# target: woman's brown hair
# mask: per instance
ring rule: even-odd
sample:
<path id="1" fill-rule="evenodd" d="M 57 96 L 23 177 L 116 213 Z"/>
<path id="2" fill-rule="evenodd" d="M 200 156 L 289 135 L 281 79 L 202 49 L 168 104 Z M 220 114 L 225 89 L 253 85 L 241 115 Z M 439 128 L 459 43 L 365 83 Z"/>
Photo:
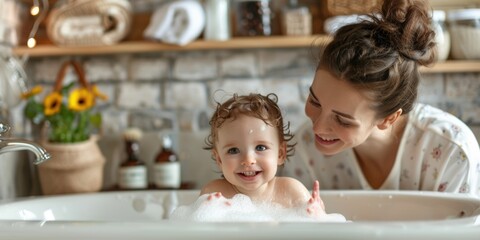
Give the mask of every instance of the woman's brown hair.
<path id="1" fill-rule="evenodd" d="M 435 55 L 435 44 L 434 40 L 435 34 L 431 27 L 430 10 L 426 0 L 384 0 L 380 13 L 370 15 L 368 20 L 342 27 L 335 33 L 331 42 L 323 49 L 319 64 L 317 69 L 325 69 L 340 79 L 347 81 L 357 88 L 364 91 L 373 102 L 372 108 L 377 111 L 377 117 L 382 118 L 391 114 L 399 109 L 403 109 L 403 114 L 410 112 L 417 97 L 417 90 L 420 77 L 418 69 L 419 65 L 428 65 L 433 63 Z"/>

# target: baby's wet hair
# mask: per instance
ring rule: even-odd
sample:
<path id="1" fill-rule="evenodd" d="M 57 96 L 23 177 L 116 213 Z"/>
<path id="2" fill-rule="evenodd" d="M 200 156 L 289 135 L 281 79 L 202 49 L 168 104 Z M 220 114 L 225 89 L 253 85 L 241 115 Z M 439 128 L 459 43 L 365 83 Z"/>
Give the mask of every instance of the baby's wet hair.
<path id="1" fill-rule="evenodd" d="M 281 110 L 277 103 L 278 103 L 278 98 L 276 94 L 272 93 L 265 95 L 255 93 L 251 93 L 247 95 L 240 95 L 235 93 L 231 98 L 222 103 L 215 101 L 216 105 L 216 109 L 209 122 L 211 127 L 210 134 L 205 140 L 206 147 L 203 149 L 210 150 L 215 148 L 216 141 L 218 140 L 218 129 L 228 120 L 234 120 L 240 116 L 248 116 L 257 118 L 262 120 L 267 124 L 277 129 L 278 136 L 281 143 L 285 142 L 287 145 L 287 158 L 294 154 L 294 148 L 295 144 L 288 143 L 294 137 L 290 130 L 290 124 L 288 121 L 285 125 L 283 119 Z"/>

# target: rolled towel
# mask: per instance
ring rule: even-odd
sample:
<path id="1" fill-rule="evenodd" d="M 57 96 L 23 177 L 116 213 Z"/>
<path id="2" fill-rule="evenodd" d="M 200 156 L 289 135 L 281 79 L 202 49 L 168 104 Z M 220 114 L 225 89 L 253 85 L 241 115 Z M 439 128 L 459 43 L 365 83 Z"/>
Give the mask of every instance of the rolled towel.
<path id="1" fill-rule="evenodd" d="M 144 37 L 150 39 L 159 40 L 166 43 L 179 45 L 183 46 L 198 38 L 202 32 L 205 26 L 205 13 L 201 4 L 195 0 L 184 0 L 182 1 L 176 1 L 167 3 L 156 9 L 152 16 L 149 24 L 144 32 Z"/>
<path id="2" fill-rule="evenodd" d="M 47 19 L 47 33 L 50 39 L 57 45 L 68 47 L 85 46 L 110 45 L 116 44 L 126 37 L 130 30 L 132 19 L 132 7 L 129 1 L 125 0 L 77 0 L 75 1 L 68 1 L 63 4 L 56 7 L 51 10 Z"/>
<path id="3" fill-rule="evenodd" d="M 361 22 L 362 21 L 367 20 L 370 18 L 366 15 L 362 15 L 355 14 L 351 15 L 340 15 L 332 17 L 326 19 L 324 23 L 324 30 L 327 34 L 331 34 L 335 33 L 338 29 L 346 25 L 348 25 Z"/>

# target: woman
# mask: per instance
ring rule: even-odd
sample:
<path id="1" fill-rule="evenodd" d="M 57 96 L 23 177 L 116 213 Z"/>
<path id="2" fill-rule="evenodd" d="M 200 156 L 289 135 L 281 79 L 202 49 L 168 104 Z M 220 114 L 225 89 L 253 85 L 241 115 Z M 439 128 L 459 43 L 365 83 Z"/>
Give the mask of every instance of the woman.
<path id="1" fill-rule="evenodd" d="M 320 189 L 366 189 L 443 191 L 476 194 L 478 182 L 480 150 L 474 135 L 466 125 L 453 116 L 433 107 L 415 103 L 420 75 L 418 70 L 419 66 L 433 63 L 435 54 L 434 31 L 430 28 L 429 7 L 425 1 L 405 0 L 384 0 L 380 15 L 372 15 L 370 20 L 342 27 L 335 34 L 332 41 L 327 44 L 321 56 L 305 107 L 305 112 L 311 121 L 300 128 L 296 135 L 297 148 L 295 158 L 285 165 L 284 174 L 295 177 L 311 188 L 315 179 L 320 180 Z"/>

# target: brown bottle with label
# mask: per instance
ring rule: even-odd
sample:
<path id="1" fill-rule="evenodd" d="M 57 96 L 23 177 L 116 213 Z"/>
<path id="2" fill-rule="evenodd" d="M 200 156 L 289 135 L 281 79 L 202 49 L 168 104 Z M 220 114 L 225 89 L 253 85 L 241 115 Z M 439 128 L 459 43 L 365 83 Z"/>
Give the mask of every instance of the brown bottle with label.
<path id="1" fill-rule="evenodd" d="M 118 187 L 121 189 L 145 189 L 148 187 L 147 168 L 145 163 L 138 157 L 139 151 L 139 141 L 143 133 L 138 129 L 132 128 L 125 131 L 123 135 L 124 139 L 125 146 L 125 150 L 127 154 L 127 158 L 120 166 L 118 174 Z"/>
<path id="2" fill-rule="evenodd" d="M 163 189 L 179 189 L 181 185 L 181 167 L 178 155 L 174 152 L 173 147 L 173 143 L 172 139 L 170 135 L 165 135 L 162 139 L 162 146 L 160 150 L 155 159 L 153 175 L 153 180 L 156 188 Z"/>

